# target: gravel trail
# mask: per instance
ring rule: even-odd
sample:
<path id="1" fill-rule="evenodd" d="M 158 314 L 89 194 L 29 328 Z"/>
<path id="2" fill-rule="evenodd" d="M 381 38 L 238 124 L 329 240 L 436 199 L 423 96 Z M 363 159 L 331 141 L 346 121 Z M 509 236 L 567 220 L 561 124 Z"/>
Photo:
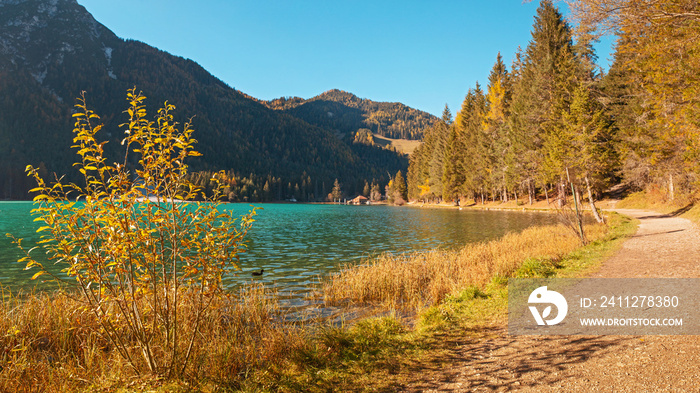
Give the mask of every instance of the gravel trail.
<path id="1" fill-rule="evenodd" d="M 451 338 L 449 359 L 435 360 L 412 372 L 402 390 L 409 392 L 462 392 L 477 391 L 572 392 L 700 392 L 700 336 L 509 336 L 505 327 L 482 333 L 483 337 L 472 339 Z M 622 249 L 607 261 L 593 277 L 700 277 L 700 232 L 689 220 L 642 210 L 616 209 L 620 213 L 640 219 L 639 231 L 624 243 Z"/>

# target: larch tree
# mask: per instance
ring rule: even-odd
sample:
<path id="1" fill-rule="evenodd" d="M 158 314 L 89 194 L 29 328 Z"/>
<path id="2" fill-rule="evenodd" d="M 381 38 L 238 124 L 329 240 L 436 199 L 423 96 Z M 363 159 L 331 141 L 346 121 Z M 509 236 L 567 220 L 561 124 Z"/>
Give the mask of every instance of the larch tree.
<path id="1" fill-rule="evenodd" d="M 335 203 L 336 199 L 339 202 L 342 196 L 342 192 L 340 184 L 337 178 L 336 177 L 331 193 L 332 199 Z"/>
<path id="2" fill-rule="evenodd" d="M 621 147 L 625 154 L 624 172 L 627 181 L 642 187 L 652 184 L 667 186 L 669 199 L 673 199 L 675 190 L 680 186 L 689 191 L 698 185 L 700 145 L 700 75 L 697 71 L 700 67 L 700 3 L 694 0 L 647 1 L 638 0 L 566 0 L 578 25 L 578 34 L 595 38 L 605 34 L 615 34 L 619 37 L 613 68 L 607 86 L 617 86 L 616 92 L 626 91 L 622 104 L 631 106 L 626 111 L 629 116 L 620 123 L 623 142 Z"/>

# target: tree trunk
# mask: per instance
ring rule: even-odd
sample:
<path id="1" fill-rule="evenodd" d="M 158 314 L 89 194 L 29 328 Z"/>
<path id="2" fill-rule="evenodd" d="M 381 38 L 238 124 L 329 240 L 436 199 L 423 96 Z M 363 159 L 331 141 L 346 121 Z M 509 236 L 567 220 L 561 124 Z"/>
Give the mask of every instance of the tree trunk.
<path id="1" fill-rule="evenodd" d="M 585 181 L 587 188 L 587 192 L 590 205 L 592 211 L 595 218 L 598 223 L 603 223 L 604 221 L 603 217 L 600 215 L 595 205 L 589 181 L 588 176 L 584 176 Z"/>
<path id="2" fill-rule="evenodd" d="M 557 185 L 558 193 L 558 207 L 561 208 L 566 204 L 566 184 L 563 179 L 560 179 L 560 181 Z"/>
<path id="3" fill-rule="evenodd" d="M 515 205 L 518 206 L 518 201 L 517 186 L 514 190 L 514 193 Z"/>
<path id="4" fill-rule="evenodd" d="M 672 174 L 669 174 L 669 196 L 671 201 L 675 200 L 674 199 L 674 187 L 673 178 Z"/>
<path id="5" fill-rule="evenodd" d="M 583 228 L 582 217 L 579 208 L 580 195 L 578 191 L 575 187 L 573 182 L 571 180 L 568 167 L 566 169 L 567 181 L 570 183 L 572 191 L 572 196 L 573 196 L 576 214 L 576 220 L 578 225 L 580 237 L 582 244 L 584 245 L 587 243 Z"/>
<path id="6" fill-rule="evenodd" d="M 549 205 L 549 201 L 548 192 L 547 187 L 548 189 L 548 185 L 545 182 L 544 186 L 544 190 L 547 204 L 548 207 Z"/>

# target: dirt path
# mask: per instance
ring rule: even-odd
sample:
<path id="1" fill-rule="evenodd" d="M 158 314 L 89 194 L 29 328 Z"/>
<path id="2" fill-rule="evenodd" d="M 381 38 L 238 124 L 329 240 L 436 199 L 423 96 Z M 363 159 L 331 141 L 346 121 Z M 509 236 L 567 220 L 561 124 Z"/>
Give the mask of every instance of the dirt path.
<path id="1" fill-rule="evenodd" d="M 414 374 L 404 390 L 408 392 L 528 391 L 593 392 L 700 392 L 700 336 L 508 336 L 505 327 L 485 333 L 486 337 L 471 341 L 466 339 L 453 342 L 449 362 L 437 362 Z M 638 218 L 640 223 L 637 233 L 623 244 L 623 248 L 605 263 L 595 277 L 700 277 L 700 231 L 688 220 L 640 210 L 619 210 L 621 213 Z"/>

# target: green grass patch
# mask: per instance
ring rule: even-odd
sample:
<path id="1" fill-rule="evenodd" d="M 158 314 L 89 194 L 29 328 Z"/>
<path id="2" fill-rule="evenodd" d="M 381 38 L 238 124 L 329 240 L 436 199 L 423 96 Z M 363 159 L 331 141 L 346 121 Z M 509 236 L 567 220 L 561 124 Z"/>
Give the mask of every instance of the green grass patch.
<path id="1" fill-rule="evenodd" d="M 456 327 L 472 329 L 482 326 L 504 323 L 507 318 L 507 278 L 495 275 L 485 289 L 470 287 L 456 295 L 447 297 L 441 304 L 427 309 L 422 313 L 418 326 L 425 332 L 436 332 L 452 329 Z M 560 258 L 527 258 L 513 275 L 518 278 L 584 277 L 593 273 L 601 266 L 603 261 L 619 249 L 623 241 L 636 231 L 638 220 L 614 213 L 608 216 L 610 228 L 605 236 Z"/>
<path id="2" fill-rule="evenodd" d="M 404 359 L 416 357 L 424 349 L 414 333 L 403 325 L 395 316 L 364 319 L 350 326 L 327 326 L 319 328 L 314 337 L 304 349 L 295 353 L 288 362 L 257 373 L 247 380 L 241 389 L 245 391 L 282 391 L 305 392 L 349 391 L 376 390 L 389 390 L 397 382 L 392 378 L 402 367 Z"/>
<path id="3" fill-rule="evenodd" d="M 559 261 L 555 259 L 545 258 L 527 258 L 522 264 L 514 273 L 514 278 L 527 278 L 546 277 L 550 277 L 554 275 L 559 267 Z"/>
<path id="4" fill-rule="evenodd" d="M 561 258 L 527 258 L 514 273 L 514 278 L 541 278 L 558 277 L 563 278 L 584 277 L 593 273 L 599 268 L 604 260 L 620 248 L 622 242 L 637 231 L 638 220 L 615 213 L 610 213 L 607 218 L 609 222 L 609 229 L 605 236 L 577 249 Z M 504 277 L 494 277 L 493 282 L 503 282 Z"/>
<path id="5" fill-rule="evenodd" d="M 610 213 L 607 218 L 610 229 L 602 238 L 594 241 L 568 254 L 561 260 L 551 276 L 539 276 L 542 277 L 550 277 L 571 278 L 588 276 L 598 270 L 604 261 L 620 248 L 622 244 L 627 238 L 635 233 L 638 225 L 639 221 L 635 219 L 615 213 Z"/>

